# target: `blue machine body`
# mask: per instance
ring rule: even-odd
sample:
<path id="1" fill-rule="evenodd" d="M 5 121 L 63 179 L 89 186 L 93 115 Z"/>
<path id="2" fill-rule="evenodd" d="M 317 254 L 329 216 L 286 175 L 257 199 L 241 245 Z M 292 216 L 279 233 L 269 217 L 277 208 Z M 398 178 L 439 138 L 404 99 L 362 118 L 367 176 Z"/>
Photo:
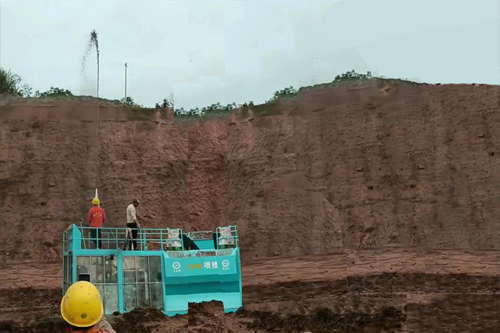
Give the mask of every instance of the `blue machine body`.
<path id="1" fill-rule="evenodd" d="M 138 249 L 130 250 L 125 248 L 129 240 L 126 228 L 100 228 L 100 249 L 95 248 L 96 234 L 90 231 L 94 228 L 79 227 L 73 224 L 63 234 L 63 294 L 71 284 L 81 280 L 91 281 L 99 290 L 104 304 L 105 314 L 111 314 L 117 311 L 121 313 L 129 312 L 138 307 L 159 309 L 169 316 L 188 313 L 188 303 L 216 300 L 223 302 L 225 312 L 237 311 L 242 305 L 242 287 L 240 257 L 236 226 L 219 227 L 214 231 L 183 234 L 181 229 L 140 229 L 138 237 Z"/>

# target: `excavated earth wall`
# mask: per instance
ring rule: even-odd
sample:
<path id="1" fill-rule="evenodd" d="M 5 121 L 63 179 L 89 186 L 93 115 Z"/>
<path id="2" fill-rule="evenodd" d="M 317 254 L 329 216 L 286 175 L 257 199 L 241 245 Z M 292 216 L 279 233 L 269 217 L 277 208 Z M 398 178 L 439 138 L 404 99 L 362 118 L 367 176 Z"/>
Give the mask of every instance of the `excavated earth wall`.
<path id="1" fill-rule="evenodd" d="M 146 216 L 146 227 L 178 227 L 187 231 L 208 229 L 232 223 L 239 225 L 243 263 L 273 256 L 292 256 L 335 253 L 343 249 L 394 247 L 499 249 L 499 223 L 500 87 L 484 85 L 414 85 L 373 81 L 362 84 L 305 91 L 295 99 L 235 112 L 227 118 L 181 123 L 174 122 L 172 110 L 144 112 L 140 117 L 111 103 L 100 102 L 97 137 L 95 101 L 48 100 L 4 101 L 0 103 L 0 255 L 5 259 L 57 260 L 61 251 L 61 233 L 70 224 L 85 221 L 96 183 L 110 226 L 124 226 L 126 206 L 136 197 L 142 201 L 139 212 Z"/>

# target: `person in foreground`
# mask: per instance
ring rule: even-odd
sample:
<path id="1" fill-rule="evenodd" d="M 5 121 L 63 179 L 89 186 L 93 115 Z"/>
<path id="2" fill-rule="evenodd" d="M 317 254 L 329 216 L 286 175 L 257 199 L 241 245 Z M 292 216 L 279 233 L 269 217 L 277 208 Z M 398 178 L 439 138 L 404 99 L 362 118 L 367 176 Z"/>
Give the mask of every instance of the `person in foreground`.
<path id="1" fill-rule="evenodd" d="M 103 305 L 99 291 L 92 283 L 85 281 L 79 281 L 70 286 L 63 297 L 61 303 L 61 314 L 64 320 L 68 325 L 66 331 L 76 333 L 116 333 L 104 316 L 104 310 Z"/>

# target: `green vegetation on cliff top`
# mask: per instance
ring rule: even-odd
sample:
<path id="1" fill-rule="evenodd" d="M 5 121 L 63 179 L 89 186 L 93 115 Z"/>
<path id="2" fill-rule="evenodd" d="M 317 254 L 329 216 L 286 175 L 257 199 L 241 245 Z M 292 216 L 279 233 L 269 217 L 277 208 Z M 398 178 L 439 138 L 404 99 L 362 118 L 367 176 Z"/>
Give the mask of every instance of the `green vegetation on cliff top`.
<path id="1" fill-rule="evenodd" d="M 232 113 L 233 109 L 240 108 L 245 111 L 251 108 L 255 115 L 264 116 L 275 114 L 277 110 L 279 100 L 290 99 L 294 98 L 304 92 L 316 89 L 322 89 L 341 85 L 352 84 L 377 79 L 387 81 L 391 83 L 402 83 L 419 84 L 410 80 L 388 79 L 372 76 L 371 71 L 364 74 L 357 73 L 353 70 L 336 76 L 331 82 L 304 87 L 302 87 L 297 90 L 291 86 L 277 91 L 273 95 L 270 99 L 259 105 L 255 105 L 253 101 L 248 101 L 242 104 L 231 103 L 226 105 L 215 103 L 209 106 L 187 110 L 182 107 L 174 110 L 175 122 L 190 121 L 203 118 L 216 118 L 225 117 Z M 48 91 L 42 92 L 37 91 L 33 93 L 31 88 L 27 84 L 23 84 L 21 78 L 17 75 L 0 67 L 0 94 L 15 96 L 21 98 L 58 98 L 79 97 L 73 95 L 71 91 L 55 87 L 51 87 Z M 150 120 L 155 111 L 159 109 L 168 109 L 174 107 L 174 101 L 172 93 L 168 98 L 164 98 L 161 102 L 157 103 L 154 108 L 147 108 L 142 105 L 137 104 L 132 97 L 128 97 L 116 102 L 129 109 L 129 120 Z"/>

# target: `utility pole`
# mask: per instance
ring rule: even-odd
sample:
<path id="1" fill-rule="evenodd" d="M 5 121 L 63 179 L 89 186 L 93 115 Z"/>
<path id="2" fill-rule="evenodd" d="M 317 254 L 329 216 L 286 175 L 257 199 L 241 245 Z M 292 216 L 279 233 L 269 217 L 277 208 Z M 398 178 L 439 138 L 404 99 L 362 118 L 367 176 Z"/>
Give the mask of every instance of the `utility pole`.
<path id="1" fill-rule="evenodd" d="M 127 97 L 127 66 L 128 66 L 126 62 L 125 65 L 125 101 Z"/>

